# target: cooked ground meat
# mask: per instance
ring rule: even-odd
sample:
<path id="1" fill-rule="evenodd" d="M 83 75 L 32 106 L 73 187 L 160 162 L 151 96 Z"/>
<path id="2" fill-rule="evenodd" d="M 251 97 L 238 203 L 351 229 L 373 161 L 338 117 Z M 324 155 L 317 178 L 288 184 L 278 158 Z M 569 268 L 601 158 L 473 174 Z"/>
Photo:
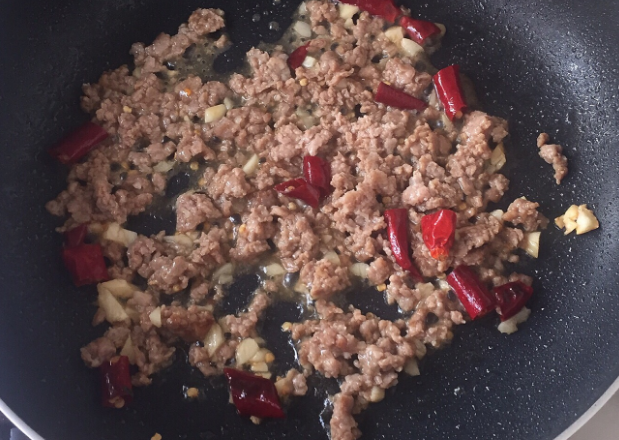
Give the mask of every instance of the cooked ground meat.
<path id="1" fill-rule="evenodd" d="M 208 220 L 214 220 L 222 217 L 221 213 L 213 204 L 209 197 L 203 194 L 184 194 L 178 197 L 176 204 L 177 222 L 177 231 L 182 232 L 193 231 L 199 225 Z"/>
<path id="2" fill-rule="evenodd" d="M 92 368 L 97 368 L 103 363 L 110 360 L 114 356 L 116 355 L 117 348 L 111 340 L 105 337 L 101 337 L 93 341 L 81 349 L 81 356 L 86 365 Z"/>
<path id="3" fill-rule="evenodd" d="M 511 223 L 515 225 L 522 225 L 525 231 L 534 231 L 541 228 L 542 229 L 548 225 L 548 219 L 536 210 L 540 204 L 529 201 L 523 198 L 519 198 L 512 202 L 503 216 L 503 220 Z"/>
<path id="4" fill-rule="evenodd" d="M 203 340 L 211 326 L 214 320 L 213 316 L 211 312 L 195 305 L 193 305 L 187 308 L 179 306 L 162 306 L 161 311 L 162 327 L 187 342 L 191 343 Z"/>
<path id="5" fill-rule="evenodd" d="M 261 315 L 270 303 L 270 298 L 265 292 L 257 292 L 252 299 L 246 312 L 241 313 L 237 316 L 233 315 L 228 315 L 223 318 L 229 332 L 234 336 L 242 338 L 246 338 L 255 335 L 255 327 Z"/>
<path id="6" fill-rule="evenodd" d="M 530 276 L 505 272 L 505 263 L 518 261 L 515 252 L 526 233 L 544 228 L 548 222 L 534 202 L 517 198 L 504 214 L 485 212 L 489 203 L 499 202 L 509 188 L 509 180 L 492 166 L 493 148 L 507 137 L 507 122 L 480 111 L 468 111 L 461 120 L 448 121 L 432 89 L 432 76 L 384 34 L 385 21 L 363 12 L 349 22 L 340 17 L 337 6 L 328 0 L 311 0 L 306 3 L 308 19 L 317 38 L 307 41 L 310 60 L 292 72 L 282 45 L 267 51 L 254 48 L 247 53 L 248 75 L 232 74 L 227 82 L 203 80 L 187 69 L 186 50 L 207 50 L 211 57 L 227 46 L 227 37 L 212 38 L 208 35 L 225 26 L 221 10 L 198 9 L 175 35 L 160 34 L 150 46 L 137 42 L 131 49 L 135 64 L 104 73 L 97 83 L 83 86 L 82 108 L 112 136 L 70 168 L 66 189 L 46 205 L 51 214 L 67 217 L 61 232 L 88 222 L 92 239 L 101 243 L 111 279 L 117 280 L 92 322 L 114 321 L 104 336 L 81 348 L 85 365 L 96 368 L 123 350 L 131 350 L 137 371 L 132 378 L 133 385 L 149 385 L 152 375 L 173 362 L 176 344 L 189 344 L 189 362 L 206 376 L 221 374 L 224 367 L 236 366 L 239 345 L 265 345 L 259 336 L 259 323 L 272 301 L 282 296 L 305 304 L 316 314 L 288 326 L 304 373 L 291 369 L 275 382 L 281 397 L 305 395 L 309 389 L 305 377 L 315 371 L 340 381 L 340 391 L 332 399 L 331 440 L 354 440 L 361 434 L 353 415 L 385 397 L 384 390 L 397 384 L 400 372 L 417 373 L 417 361 L 425 355 L 427 346 L 440 347 L 452 339 L 454 326 L 465 322 L 464 308 L 442 280 L 455 265 L 473 266 L 480 279 L 492 287 L 516 280 L 531 284 Z M 352 268 L 400 308 L 401 318 L 392 321 L 355 309 L 336 306 L 337 294 L 355 283 Z M 318 208 L 273 189 L 277 184 L 304 176 L 304 156 L 323 158 L 332 192 L 323 191 Z M 432 258 L 420 228 L 423 216 L 445 208 L 456 212 L 455 239 L 447 257 Z M 426 282 L 418 282 L 397 263 L 386 229 L 385 209 L 405 208 L 408 216 L 409 253 Z M 131 217 L 148 209 L 154 201 L 176 209 L 176 234 L 167 236 L 163 232 L 147 237 L 120 228 Z M 264 270 L 265 278 L 245 310 L 222 316 L 218 306 L 224 297 L 240 294 L 228 287 L 238 271 Z M 429 103 L 421 113 L 377 104 L 375 92 L 381 81 Z M 567 174 L 567 163 L 559 145 L 549 145 L 546 133 L 538 138 L 539 155 L 554 166 L 557 183 Z M 180 188 L 170 179 L 178 172 L 190 174 L 190 187 Z M 111 300 L 124 312 L 117 323 L 104 309 Z M 117 238 L 108 235 L 112 222 L 122 231 Z M 178 198 L 165 201 L 166 191 Z"/>
<path id="7" fill-rule="evenodd" d="M 555 172 L 554 176 L 557 184 L 560 184 L 562 180 L 568 173 L 568 163 L 567 158 L 563 154 L 563 150 L 561 146 L 556 144 L 548 144 L 550 137 L 547 133 L 541 133 L 537 139 L 537 145 L 539 149 L 539 154 L 547 163 L 552 165 Z"/>
<path id="8" fill-rule="evenodd" d="M 301 280 L 305 282 L 309 288 L 309 293 L 312 299 L 328 298 L 335 293 L 342 291 L 350 285 L 349 274 L 348 268 L 339 266 L 335 264 L 331 261 L 326 259 L 322 259 L 315 262 L 311 262 L 304 266 L 301 272 Z"/>

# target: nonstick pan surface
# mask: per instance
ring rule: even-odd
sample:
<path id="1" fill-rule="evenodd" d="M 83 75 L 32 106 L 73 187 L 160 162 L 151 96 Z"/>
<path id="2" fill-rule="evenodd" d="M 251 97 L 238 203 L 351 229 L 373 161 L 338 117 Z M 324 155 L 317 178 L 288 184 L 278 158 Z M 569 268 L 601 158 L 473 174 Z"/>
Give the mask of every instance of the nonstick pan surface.
<path id="1" fill-rule="evenodd" d="M 539 202 L 549 219 L 561 214 L 569 205 L 587 203 L 598 215 L 602 228 L 581 237 L 565 237 L 551 226 L 543 235 L 540 258 L 518 268 L 536 278 L 532 318 L 513 336 L 500 335 L 491 319 L 458 328 L 453 344 L 427 358 L 420 377 L 402 379 L 380 404 L 374 404 L 358 418 L 365 439 L 474 439 L 551 440 L 576 420 L 619 377 L 619 236 L 618 203 L 619 63 L 619 3 L 615 1 L 437 0 L 430 2 L 406 2 L 417 14 L 448 25 L 442 49 L 433 59 L 438 68 L 456 62 L 474 82 L 484 110 L 510 120 L 507 175 L 513 183 L 505 201 L 524 196 Z M 95 81 L 102 71 L 131 61 L 127 51 L 134 41 L 151 42 L 160 31 L 173 32 L 196 7 L 219 7 L 225 10 L 235 48 L 218 61 L 217 68 L 237 68 L 244 52 L 260 39 L 275 41 L 278 36 L 267 24 L 276 20 L 284 29 L 297 3 L 286 1 L 255 6 L 256 0 L 225 1 L 101 0 L 93 3 L 76 0 L 7 0 L 0 5 L 0 147 L 4 158 L 0 181 L 0 399 L 45 439 L 146 440 L 158 431 L 165 439 L 326 438 L 324 401 L 333 384 L 322 384 L 291 406 L 287 420 L 270 422 L 257 427 L 236 415 L 221 379 L 206 380 L 180 359 L 170 370 L 155 377 L 154 385 L 137 391 L 134 405 L 120 412 L 99 407 L 96 374 L 82 366 L 78 348 L 99 335 L 90 325 L 94 296 L 91 288 L 74 289 L 59 260 L 60 239 L 43 205 L 64 187 L 64 170 L 49 158 L 44 149 L 87 118 L 78 109 L 81 83 Z M 570 175 L 561 186 L 555 186 L 550 167 L 538 157 L 534 141 L 539 131 L 548 131 L 556 142 L 563 144 L 570 161 Z M 280 318 L 294 319 L 293 311 L 280 306 L 263 325 L 267 341 L 282 348 L 283 367 L 292 361 L 292 353 L 278 329 Z M 137 222 L 142 234 L 174 226 L 165 216 Z M 209 398 L 189 404 L 182 396 L 182 385 L 205 387 Z M 364 309 L 381 312 L 382 302 L 375 299 L 360 303 Z M 248 276 L 232 288 L 248 292 L 255 280 Z M 251 21 L 255 13 L 262 13 L 261 21 Z"/>

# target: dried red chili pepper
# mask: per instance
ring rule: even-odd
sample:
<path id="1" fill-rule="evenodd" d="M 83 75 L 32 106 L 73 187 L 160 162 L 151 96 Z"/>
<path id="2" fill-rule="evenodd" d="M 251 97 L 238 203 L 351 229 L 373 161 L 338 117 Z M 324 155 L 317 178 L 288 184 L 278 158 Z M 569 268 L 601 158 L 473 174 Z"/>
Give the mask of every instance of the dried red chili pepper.
<path id="1" fill-rule="evenodd" d="M 463 113 L 467 107 L 460 81 L 459 69 L 459 65 L 452 65 L 440 70 L 440 71 L 434 75 L 434 81 L 439 99 L 443 105 L 446 115 L 452 120 L 461 118 Z"/>
<path id="2" fill-rule="evenodd" d="M 422 111 L 427 107 L 427 103 L 422 100 L 417 98 L 382 82 L 378 86 L 374 101 L 400 109 Z"/>
<path id="3" fill-rule="evenodd" d="M 85 223 L 77 226 L 67 231 L 63 233 L 65 245 L 67 247 L 79 246 L 77 245 L 83 244 L 88 233 L 88 225 Z"/>
<path id="4" fill-rule="evenodd" d="M 307 182 L 320 190 L 322 196 L 325 197 L 329 195 L 332 190 L 330 182 L 331 180 L 331 171 L 330 164 L 321 158 L 316 156 L 305 156 L 303 159 L 303 171 L 304 177 Z"/>
<path id="5" fill-rule="evenodd" d="M 448 257 L 451 248 L 454 242 L 457 217 L 455 212 L 447 209 L 443 209 L 434 213 L 426 215 L 421 219 L 421 227 L 423 240 L 429 250 L 432 257 L 436 259 L 443 260 Z"/>
<path id="6" fill-rule="evenodd" d="M 109 279 L 107 268 L 104 259 L 102 249 L 100 244 L 82 244 L 76 246 L 64 247 L 62 251 L 62 258 L 65 265 L 71 274 L 74 284 L 79 287 L 85 285 L 107 280 Z"/>
<path id="7" fill-rule="evenodd" d="M 115 356 L 109 361 L 103 363 L 100 367 L 101 403 L 106 407 L 121 408 L 126 404 L 132 403 L 133 395 L 129 365 L 129 361 L 127 356 Z"/>
<path id="8" fill-rule="evenodd" d="M 358 7 L 362 10 L 367 12 L 373 15 L 381 17 L 391 23 L 395 22 L 398 16 L 402 14 L 401 10 L 394 4 L 393 0 L 339 0 L 343 3 L 350 4 Z"/>
<path id="9" fill-rule="evenodd" d="M 106 130 L 90 121 L 81 126 L 76 130 L 68 135 L 55 146 L 49 150 L 49 153 L 61 163 L 69 165 L 77 162 L 89 152 L 98 144 L 104 140 L 109 136 Z"/>
<path id="10" fill-rule="evenodd" d="M 448 283 L 454 291 L 461 302 L 472 319 L 475 319 L 484 315 L 493 310 L 496 306 L 494 299 L 483 282 L 478 277 L 474 271 L 470 267 L 461 265 L 456 267 L 447 278 Z"/>
<path id="11" fill-rule="evenodd" d="M 293 71 L 297 68 L 301 66 L 307 55 L 309 46 L 310 45 L 306 44 L 299 47 L 292 52 L 289 56 L 287 61 L 289 66 Z"/>
<path id="12" fill-rule="evenodd" d="M 427 21 L 411 18 L 412 17 L 402 16 L 399 21 L 400 26 L 404 29 L 412 40 L 423 46 L 427 41 L 428 39 L 440 34 L 441 32 L 440 28 L 435 23 Z"/>
<path id="13" fill-rule="evenodd" d="M 417 282 L 423 281 L 423 277 L 419 271 L 414 265 L 409 254 L 410 244 L 408 226 L 408 210 L 404 208 L 389 209 L 384 212 L 384 216 L 387 223 L 387 230 L 392 252 L 397 262 L 401 268 L 409 272 L 412 278 Z"/>
<path id="14" fill-rule="evenodd" d="M 280 404 L 278 395 L 273 382 L 267 379 L 239 370 L 231 368 L 225 368 L 224 373 L 228 381 L 230 392 L 235 406 L 239 414 L 245 416 L 253 416 L 261 418 L 284 418 L 285 415 Z"/>
<path id="15" fill-rule="evenodd" d="M 321 191 L 317 188 L 307 182 L 302 178 L 290 180 L 279 184 L 274 187 L 276 191 L 287 196 L 302 200 L 314 208 L 318 208 L 321 195 Z"/>
<path id="16" fill-rule="evenodd" d="M 520 281 L 513 282 L 510 282 L 500 286 L 494 287 L 493 292 L 497 306 L 497 311 L 501 317 L 501 320 L 504 321 L 516 315 L 525 305 L 531 297 L 533 293 L 533 288 Z"/>

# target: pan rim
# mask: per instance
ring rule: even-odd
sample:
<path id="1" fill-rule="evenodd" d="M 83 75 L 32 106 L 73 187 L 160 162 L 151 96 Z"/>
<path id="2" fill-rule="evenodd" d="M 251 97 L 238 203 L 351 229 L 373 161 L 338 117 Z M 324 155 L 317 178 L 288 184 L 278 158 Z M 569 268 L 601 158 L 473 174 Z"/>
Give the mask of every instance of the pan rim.
<path id="1" fill-rule="evenodd" d="M 577 432 L 601 410 L 619 390 L 619 378 L 617 378 L 605 392 L 575 421 L 566 429 L 553 440 L 569 440 L 571 436 Z M 46 440 L 35 431 L 22 419 L 0 398 L 0 412 L 16 427 L 31 440 Z"/>

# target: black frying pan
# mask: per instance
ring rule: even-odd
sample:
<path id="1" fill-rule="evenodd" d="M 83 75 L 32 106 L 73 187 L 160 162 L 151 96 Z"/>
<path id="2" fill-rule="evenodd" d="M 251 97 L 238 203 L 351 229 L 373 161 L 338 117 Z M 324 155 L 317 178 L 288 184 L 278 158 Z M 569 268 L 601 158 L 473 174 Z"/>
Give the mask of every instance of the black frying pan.
<path id="1" fill-rule="evenodd" d="M 497 332 L 493 321 L 476 322 L 458 329 L 453 345 L 427 358 L 419 378 L 406 378 L 358 419 L 365 439 L 553 439 L 583 413 L 619 375 L 619 277 L 618 162 L 617 155 L 619 69 L 619 1 L 436 0 L 409 4 L 416 13 L 447 25 L 448 35 L 434 61 L 440 67 L 456 61 L 473 80 L 485 110 L 510 120 L 511 140 L 507 153 L 511 188 L 505 201 L 523 195 L 540 202 L 548 217 L 559 215 L 572 203 L 590 203 L 603 227 L 585 236 L 565 238 L 552 227 L 543 235 L 540 259 L 520 269 L 536 277 L 532 317 L 517 334 L 507 337 Z M 152 41 L 159 31 L 173 32 L 195 7 L 214 6 L 224 8 L 236 48 L 218 62 L 218 68 L 239 66 L 241 54 L 260 38 L 272 41 L 278 37 L 267 25 L 276 19 L 284 29 L 295 6 L 292 1 L 254 6 L 257 0 L 224 1 L 102 0 L 93 3 L 80 0 L 7 0 L 0 7 L 0 140 L 4 159 L 0 179 L 0 289 L 0 398 L 47 440 L 90 439 L 149 439 L 157 431 L 164 439 L 327 438 L 321 424 L 323 401 L 333 384 L 323 384 L 292 405 L 287 421 L 268 422 L 258 428 L 235 414 L 221 380 L 207 381 L 180 359 L 170 370 L 157 376 L 153 387 L 138 390 L 134 405 L 123 411 L 106 410 L 98 404 L 95 374 L 84 367 L 77 350 L 101 332 L 91 328 L 93 291 L 73 288 L 59 261 L 60 237 L 52 231 L 52 220 L 42 207 L 64 187 L 64 171 L 44 154 L 45 148 L 86 118 L 77 108 L 81 82 L 95 81 L 103 70 L 131 61 L 127 52 L 133 41 Z M 567 149 L 571 173 L 562 186 L 555 186 L 550 167 L 537 157 L 535 138 L 539 130 L 546 130 Z M 278 329 L 278 317 L 263 323 L 269 343 L 282 345 L 283 368 L 293 357 Z M 183 401 L 181 385 L 200 386 L 207 390 L 208 399 L 195 403 Z M 165 217 L 140 222 L 140 231 L 148 233 L 171 226 Z M 381 311 L 380 301 L 360 301 L 364 309 Z M 233 287 L 238 292 L 247 291 L 253 281 L 250 277 Z M 282 307 L 281 316 L 294 320 L 294 311 Z M 260 22 L 250 20 L 255 12 L 264 12 Z"/>

